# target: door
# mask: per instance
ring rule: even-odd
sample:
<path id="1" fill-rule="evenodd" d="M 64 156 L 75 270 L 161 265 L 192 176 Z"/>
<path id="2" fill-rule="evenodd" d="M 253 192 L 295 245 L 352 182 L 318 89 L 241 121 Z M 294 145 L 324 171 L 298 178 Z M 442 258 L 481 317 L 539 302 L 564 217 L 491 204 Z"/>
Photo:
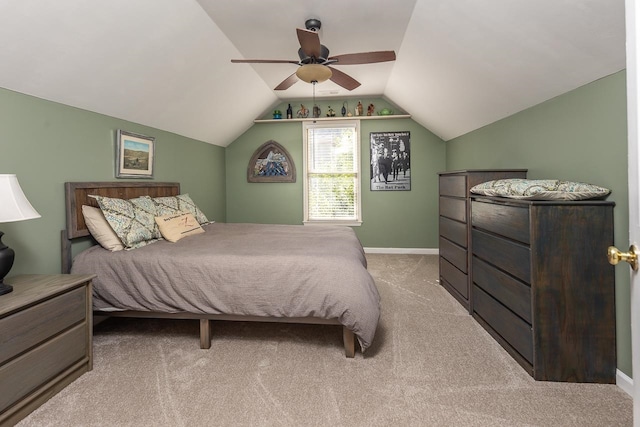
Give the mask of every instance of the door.
<path id="1" fill-rule="evenodd" d="M 640 15 L 635 0 L 625 0 L 627 52 L 627 108 L 628 130 L 628 177 L 629 199 L 629 232 L 630 244 L 639 245 L 640 241 L 640 198 L 638 193 L 640 188 L 639 169 L 638 130 L 640 122 L 638 105 L 640 97 L 638 83 L 640 79 L 640 67 L 638 63 L 640 56 L 640 38 L 638 32 L 640 28 Z M 631 332 L 632 344 L 633 396 L 633 417 L 635 426 L 640 426 L 640 278 L 637 272 L 629 269 L 631 276 Z"/>

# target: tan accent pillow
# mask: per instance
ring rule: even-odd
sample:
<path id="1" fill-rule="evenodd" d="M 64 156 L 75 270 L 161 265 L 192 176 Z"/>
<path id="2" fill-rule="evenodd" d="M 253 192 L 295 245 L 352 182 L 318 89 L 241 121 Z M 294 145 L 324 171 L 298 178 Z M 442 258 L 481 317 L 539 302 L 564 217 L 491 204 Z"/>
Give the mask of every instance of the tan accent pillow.
<path id="1" fill-rule="evenodd" d="M 116 251 L 123 250 L 124 246 L 115 232 L 111 227 L 99 208 L 83 205 L 82 207 L 82 211 L 87 228 L 96 241 L 104 248 L 111 251 Z"/>
<path id="2" fill-rule="evenodd" d="M 163 237 L 170 242 L 175 242 L 186 236 L 203 233 L 203 229 L 195 218 L 194 215 L 188 212 L 182 212 L 184 213 L 171 214 L 155 217 L 155 220 Z"/>

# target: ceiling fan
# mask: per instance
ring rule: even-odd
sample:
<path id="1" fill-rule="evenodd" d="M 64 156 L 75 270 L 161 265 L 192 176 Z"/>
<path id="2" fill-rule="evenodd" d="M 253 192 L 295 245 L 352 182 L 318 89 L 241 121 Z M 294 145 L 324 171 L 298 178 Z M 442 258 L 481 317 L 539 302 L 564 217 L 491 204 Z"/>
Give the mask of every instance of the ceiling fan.
<path id="1" fill-rule="evenodd" d="M 320 19 L 308 19 L 305 23 L 306 29 L 297 28 L 297 35 L 300 45 L 298 52 L 299 60 L 271 60 L 249 59 L 232 59 L 231 63 L 287 63 L 296 64 L 300 66 L 296 72 L 292 74 L 279 84 L 273 90 L 286 90 L 300 79 L 309 83 L 319 83 L 328 79 L 350 91 L 361 85 L 356 79 L 329 65 L 355 65 L 381 62 L 394 61 L 396 56 L 394 51 L 380 51 L 345 54 L 333 56 L 329 56 L 329 49 L 320 43 L 318 32 L 321 26 Z"/>

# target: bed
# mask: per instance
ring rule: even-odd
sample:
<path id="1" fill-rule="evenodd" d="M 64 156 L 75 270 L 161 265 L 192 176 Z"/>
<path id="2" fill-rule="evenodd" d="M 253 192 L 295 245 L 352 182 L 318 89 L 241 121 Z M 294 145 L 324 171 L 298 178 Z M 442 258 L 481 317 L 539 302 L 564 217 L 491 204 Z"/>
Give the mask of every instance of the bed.
<path id="1" fill-rule="evenodd" d="M 371 345 L 380 315 L 379 295 L 374 282 L 367 270 L 363 248 L 350 227 L 219 223 L 215 222 L 201 226 L 204 232 L 173 242 L 162 240 L 136 249 L 112 252 L 96 244 L 72 257 L 72 241 L 90 235 L 84 220 L 82 205 L 98 206 L 92 195 L 128 200 L 143 196 L 158 197 L 176 196 L 181 193 L 179 183 L 141 182 L 67 182 L 65 186 L 67 228 L 62 233 L 62 272 L 98 274 L 93 283 L 94 314 L 111 316 L 198 319 L 200 324 L 200 348 L 211 348 L 212 321 L 221 320 L 322 324 L 342 326 L 344 352 L 347 357 L 354 357 L 357 340 L 363 352 Z"/>

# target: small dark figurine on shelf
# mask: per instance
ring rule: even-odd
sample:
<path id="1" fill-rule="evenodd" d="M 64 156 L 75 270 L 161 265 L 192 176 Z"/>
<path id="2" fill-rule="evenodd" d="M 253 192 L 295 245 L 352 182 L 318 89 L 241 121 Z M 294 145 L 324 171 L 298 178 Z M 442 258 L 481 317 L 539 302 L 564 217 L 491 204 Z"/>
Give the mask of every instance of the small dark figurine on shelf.
<path id="1" fill-rule="evenodd" d="M 344 117 L 346 115 L 347 111 L 347 105 L 348 105 L 346 101 L 343 104 L 341 111 L 342 117 Z"/>
<path id="2" fill-rule="evenodd" d="M 293 114 L 291 104 L 288 104 L 288 107 L 286 111 L 286 117 L 287 119 L 291 119 L 293 118 Z"/>
<path id="3" fill-rule="evenodd" d="M 319 106 L 315 105 L 314 104 L 313 111 L 313 117 L 315 118 L 319 118 L 321 114 L 321 110 Z"/>
<path id="4" fill-rule="evenodd" d="M 374 112 L 374 104 L 369 104 L 367 111 L 367 116 L 372 116 Z"/>
<path id="5" fill-rule="evenodd" d="M 359 101 L 356 107 L 355 111 L 355 115 L 358 116 L 362 116 L 363 114 L 363 106 L 361 102 Z"/>
<path id="6" fill-rule="evenodd" d="M 300 118 L 307 118 L 309 115 L 309 111 L 305 106 L 301 104 L 301 108 L 297 111 L 297 117 Z"/>
<path id="7" fill-rule="evenodd" d="M 335 112 L 329 105 L 328 108 L 326 115 L 328 117 L 335 117 Z"/>

